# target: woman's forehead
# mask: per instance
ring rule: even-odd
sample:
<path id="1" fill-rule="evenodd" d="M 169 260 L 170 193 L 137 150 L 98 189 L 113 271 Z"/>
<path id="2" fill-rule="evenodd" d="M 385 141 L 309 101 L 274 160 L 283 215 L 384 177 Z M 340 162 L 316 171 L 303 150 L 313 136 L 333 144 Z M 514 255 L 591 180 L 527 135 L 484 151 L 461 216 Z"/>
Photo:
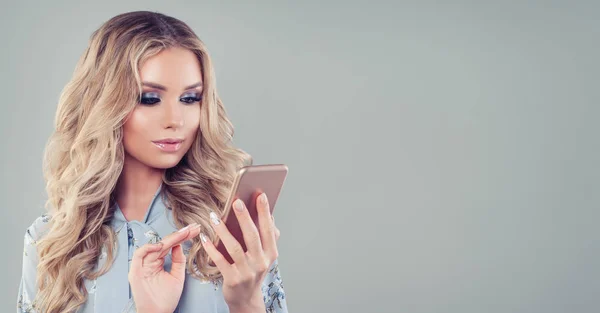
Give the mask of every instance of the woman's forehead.
<path id="1" fill-rule="evenodd" d="M 180 91 L 192 86 L 197 87 L 197 83 L 202 83 L 201 65 L 196 55 L 191 51 L 187 49 L 178 47 L 172 47 L 163 50 L 147 59 L 140 67 L 140 77 L 142 81 L 148 83 L 145 85 L 158 89 L 166 89 L 166 91 L 176 90 Z"/>

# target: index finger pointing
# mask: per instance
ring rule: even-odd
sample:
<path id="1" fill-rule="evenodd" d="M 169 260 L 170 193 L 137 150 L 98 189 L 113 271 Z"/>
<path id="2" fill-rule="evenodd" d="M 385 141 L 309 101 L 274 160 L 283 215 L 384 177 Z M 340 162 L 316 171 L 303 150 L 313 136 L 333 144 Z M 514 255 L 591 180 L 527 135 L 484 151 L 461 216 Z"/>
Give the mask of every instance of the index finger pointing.
<path id="1" fill-rule="evenodd" d="M 161 258 L 165 256 L 170 251 L 172 247 L 182 243 L 187 240 L 198 235 L 201 224 L 193 223 L 179 230 L 168 235 L 161 240 L 163 244 L 162 248 L 158 257 Z"/>

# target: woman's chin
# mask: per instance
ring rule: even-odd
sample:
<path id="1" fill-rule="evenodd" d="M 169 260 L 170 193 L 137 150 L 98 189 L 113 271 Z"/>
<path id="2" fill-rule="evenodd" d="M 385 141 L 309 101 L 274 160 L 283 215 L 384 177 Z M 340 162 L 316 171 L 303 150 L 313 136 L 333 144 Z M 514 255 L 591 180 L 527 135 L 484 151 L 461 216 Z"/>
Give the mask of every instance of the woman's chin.
<path id="1" fill-rule="evenodd" d="M 148 165 L 154 168 L 161 169 L 168 169 L 177 166 L 179 162 L 180 162 L 182 158 L 178 156 L 173 155 L 173 156 L 164 157 L 160 157 L 156 159 L 152 163 Z"/>

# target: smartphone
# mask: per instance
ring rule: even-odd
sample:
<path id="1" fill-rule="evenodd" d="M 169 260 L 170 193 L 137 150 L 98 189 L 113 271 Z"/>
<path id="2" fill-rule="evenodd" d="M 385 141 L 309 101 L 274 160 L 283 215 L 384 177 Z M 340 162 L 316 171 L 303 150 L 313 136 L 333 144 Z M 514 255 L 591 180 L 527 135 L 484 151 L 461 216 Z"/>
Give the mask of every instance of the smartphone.
<path id="1" fill-rule="evenodd" d="M 234 181 L 224 209 L 221 219 L 234 237 L 240 243 L 245 253 L 247 249 L 243 236 L 243 234 L 232 206 L 233 202 L 237 199 L 241 199 L 245 204 L 247 209 L 255 224 L 257 229 L 259 229 L 259 219 L 256 205 L 257 197 L 264 192 L 267 196 L 271 214 L 273 213 L 278 198 L 288 173 L 288 167 L 284 164 L 266 164 L 264 165 L 250 165 L 242 167 L 238 171 Z M 230 264 L 234 263 L 225 246 L 221 240 L 217 237 L 216 247 L 229 262 Z M 214 262 L 210 261 L 210 264 L 214 266 Z"/>

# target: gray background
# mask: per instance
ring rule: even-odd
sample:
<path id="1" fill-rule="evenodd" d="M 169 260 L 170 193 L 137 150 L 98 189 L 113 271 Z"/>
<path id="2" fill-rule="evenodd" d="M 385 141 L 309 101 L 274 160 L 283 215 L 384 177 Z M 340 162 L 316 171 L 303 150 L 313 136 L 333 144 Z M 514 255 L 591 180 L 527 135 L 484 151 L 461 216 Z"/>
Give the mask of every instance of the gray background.
<path id="1" fill-rule="evenodd" d="M 286 163 L 291 169 L 274 216 L 283 234 L 279 242 L 280 266 L 291 312 L 600 312 L 599 165 L 598 127 L 600 6 L 582 1 L 411 2 L 337 1 L 256 2 L 148 1 L 134 3 L 125 1 L 2 3 L 0 22 L 2 49 L 0 128 L 2 132 L 0 208 L 5 255 L 0 264 L 5 269 L 0 288 L 0 312 L 15 310 L 25 228 L 40 214 L 46 197 L 41 169 L 42 149 L 51 131 L 57 100 L 93 30 L 110 17 L 128 11 L 144 9 L 160 11 L 186 21 L 208 46 L 216 66 L 218 89 L 236 129 L 235 142 L 254 156 L 255 164 Z"/>

